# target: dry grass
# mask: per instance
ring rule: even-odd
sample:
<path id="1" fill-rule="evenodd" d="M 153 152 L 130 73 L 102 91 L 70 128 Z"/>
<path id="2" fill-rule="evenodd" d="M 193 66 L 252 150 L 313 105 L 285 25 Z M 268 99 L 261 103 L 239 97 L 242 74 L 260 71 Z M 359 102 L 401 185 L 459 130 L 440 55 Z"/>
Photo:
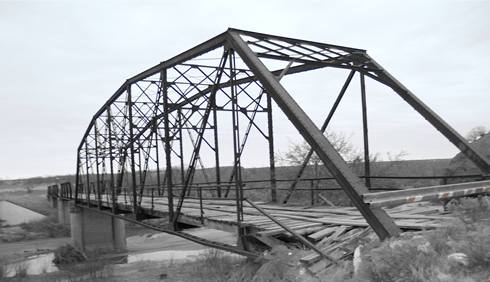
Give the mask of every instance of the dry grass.
<path id="1" fill-rule="evenodd" d="M 68 227 L 62 224 L 58 223 L 56 218 L 52 217 L 47 217 L 38 221 L 34 221 L 26 223 L 23 223 L 19 226 L 23 229 L 28 232 L 37 233 L 39 238 L 49 238 L 66 237 L 70 236 L 70 231 Z"/>
<path id="2" fill-rule="evenodd" d="M 486 281 L 490 275 L 490 207 L 488 197 L 482 197 L 477 199 L 463 199 L 451 205 L 451 209 L 459 218 L 455 224 L 437 230 L 407 234 L 403 237 L 379 242 L 372 242 L 363 248 L 362 263 L 357 275 L 353 275 L 352 266 L 350 262 L 345 263 L 341 268 L 336 270 L 336 275 L 329 277 L 325 277 L 326 281 L 422 281 Z M 448 259 L 448 255 L 454 253 L 463 253 L 467 256 L 468 264 L 459 263 Z"/>
<path id="3" fill-rule="evenodd" d="M 23 191 L 10 192 L 0 193 L 0 200 L 7 200 L 13 203 L 26 208 L 47 216 L 56 216 L 57 210 L 52 208 L 46 198 L 46 192 L 44 191 L 35 190 L 30 193 Z"/>
<path id="4" fill-rule="evenodd" d="M 183 281 L 193 281 L 197 282 L 204 281 L 214 281 L 218 282 L 223 281 L 229 281 L 228 277 L 244 262 L 244 259 L 227 255 L 223 252 L 218 250 L 213 249 L 208 251 L 203 254 L 199 255 L 195 261 L 183 263 L 175 266 L 179 269 L 179 273 L 185 273 L 186 277 Z"/>

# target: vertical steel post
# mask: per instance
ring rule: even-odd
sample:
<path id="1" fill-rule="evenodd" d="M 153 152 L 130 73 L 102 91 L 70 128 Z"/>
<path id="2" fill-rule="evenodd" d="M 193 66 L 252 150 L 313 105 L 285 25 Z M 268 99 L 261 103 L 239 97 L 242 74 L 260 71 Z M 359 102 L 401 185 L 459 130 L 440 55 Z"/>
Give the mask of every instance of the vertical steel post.
<path id="1" fill-rule="evenodd" d="M 144 153 L 144 150 L 141 145 L 141 142 L 138 140 L 134 140 L 135 143 L 137 143 L 138 153 L 138 177 L 139 181 L 138 182 L 140 191 L 143 192 L 144 186 L 144 181 L 142 171 L 142 163 L 141 159 L 142 155 L 142 150 Z"/>
<path id="2" fill-rule="evenodd" d="M 159 196 L 162 196 L 163 194 L 161 190 L 162 189 L 161 184 L 161 177 L 160 173 L 161 173 L 160 169 L 159 150 L 159 144 L 158 131 L 158 127 L 156 124 L 155 135 L 155 150 L 156 164 L 157 182 L 157 192 Z"/>
<path id="3" fill-rule="evenodd" d="M 239 118 L 238 99 L 236 91 L 235 78 L 235 61 L 234 52 L 232 48 L 229 53 L 230 58 L 229 62 L 230 68 L 230 76 L 231 84 L 230 89 L 231 93 L 232 115 L 233 137 L 234 159 L 235 183 L 235 196 L 237 212 L 237 223 L 238 233 L 239 242 L 241 242 L 244 235 L 244 231 L 241 225 L 243 218 L 243 204 L 242 185 L 241 170 L 240 151 L 240 147 L 239 140 L 240 142 L 239 129 Z"/>
<path id="4" fill-rule="evenodd" d="M 75 182 L 75 203 L 78 203 L 78 194 L 80 189 L 79 185 L 80 177 L 80 148 L 78 148 L 77 151 L 77 164 Z M 49 194 L 49 189 L 48 192 Z"/>
<path id="5" fill-rule="evenodd" d="M 199 201 L 200 207 L 200 214 L 201 224 L 204 224 L 204 215 L 203 204 L 202 187 L 200 186 L 198 186 Z"/>
<path id="6" fill-rule="evenodd" d="M 98 141 L 98 137 L 97 120 L 94 121 L 94 126 L 95 146 L 95 155 L 96 175 L 96 185 L 97 199 L 96 197 L 98 208 L 101 209 L 101 193 L 99 167 L 99 158 Z"/>
<path id="7" fill-rule="evenodd" d="M 165 68 L 161 73 L 162 85 L 162 92 L 164 111 L 164 131 L 165 145 L 166 167 L 165 171 L 166 173 L 165 177 L 166 179 L 168 207 L 169 220 L 170 228 L 176 229 L 176 224 L 174 221 L 173 195 L 172 169 L 171 154 L 171 145 L 169 111 L 169 102 L 167 84 L 167 74 Z"/>
<path id="8" fill-rule="evenodd" d="M 214 140 L 215 162 L 215 169 L 216 169 L 215 173 L 216 177 L 217 193 L 217 197 L 221 198 L 221 177 L 220 166 L 219 149 L 218 130 L 217 109 L 217 105 L 216 96 L 214 96 L 212 101 L 213 103 L 213 112 Z"/>
<path id="9" fill-rule="evenodd" d="M 133 118 L 132 104 L 131 84 L 127 85 L 128 101 L 127 100 L 128 107 L 129 131 L 130 148 L 131 168 L 131 178 L 132 198 L 133 212 L 136 219 L 140 218 L 139 217 L 139 209 L 137 205 L 137 191 L 135 161 L 134 136 L 133 127 L 134 129 Z"/>
<path id="10" fill-rule="evenodd" d="M 86 169 L 87 177 L 86 175 L 87 181 L 87 187 L 86 192 L 87 206 L 90 206 L 90 185 L 89 166 L 89 162 L 88 143 L 88 135 L 87 138 L 85 140 L 85 146 L 86 164 Z"/>
<path id="11" fill-rule="evenodd" d="M 310 180 L 310 202 L 312 206 L 313 206 L 315 202 L 314 197 L 314 180 Z"/>
<path id="12" fill-rule="evenodd" d="M 183 115 L 181 110 L 179 107 L 178 111 L 178 115 L 179 139 L 179 144 L 180 164 L 180 168 L 181 188 L 183 188 L 185 180 L 185 171 L 184 158 L 183 141 L 183 137 L 182 128 L 185 124 L 182 124 L 182 117 Z"/>
<path id="13" fill-rule="evenodd" d="M 271 196 L 271 200 L 273 203 L 277 203 L 277 192 L 276 175 L 275 170 L 274 147 L 274 142 L 273 125 L 272 104 L 272 100 L 270 95 L 266 94 L 267 100 L 267 108 L 268 130 L 268 134 L 269 156 L 270 172 Z"/>
<path id="14" fill-rule="evenodd" d="M 370 159 L 369 146 L 368 128 L 367 111 L 366 93 L 365 86 L 365 79 L 364 74 L 360 73 L 361 98 L 362 110 L 363 133 L 364 151 L 364 168 L 365 184 L 368 189 L 372 188 L 371 187 Z"/>
<path id="15" fill-rule="evenodd" d="M 112 211 L 114 213 L 116 213 L 117 208 L 116 207 L 116 197 L 115 186 L 114 171 L 113 162 L 114 158 L 113 153 L 113 149 L 114 149 L 112 141 L 112 117 L 110 109 L 110 105 L 107 108 L 107 116 L 108 136 L 109 148 L 110 170 L 110 187 L 111 191 Z"/>

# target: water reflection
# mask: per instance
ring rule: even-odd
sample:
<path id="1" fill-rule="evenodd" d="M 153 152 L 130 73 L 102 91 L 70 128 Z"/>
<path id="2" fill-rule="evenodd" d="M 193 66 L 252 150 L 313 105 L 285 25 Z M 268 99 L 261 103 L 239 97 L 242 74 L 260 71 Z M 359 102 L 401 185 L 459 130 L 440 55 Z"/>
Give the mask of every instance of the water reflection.
<path id="1" fill-rule="evenodd" d="M 16 225 L 27 222 L 38 220 L 45 218 L 45 216 L 41 214 L 20 206 L 19 206 L 8 201 L 0 201 L 0 220 L 5 221 L 3 224 L 6 225 Z"/>

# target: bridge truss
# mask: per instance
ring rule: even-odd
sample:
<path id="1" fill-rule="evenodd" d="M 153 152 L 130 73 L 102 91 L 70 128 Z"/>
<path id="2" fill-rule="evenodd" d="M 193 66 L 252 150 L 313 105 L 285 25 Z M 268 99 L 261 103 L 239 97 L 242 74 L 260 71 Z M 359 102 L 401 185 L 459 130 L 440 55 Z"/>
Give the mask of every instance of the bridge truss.
<path id="1" fill-rule="evenodd" d="M 252 133 L 263 141 L 261 148 L 269 163 L 269 178 L 267 186 L 272 202 L 288 202 L 298 182 L 294 181 L 284 199 L 278 199 L 274 151 L 273 102 L 280 109 L 312 148 L 295 179 L 300 179 L 311 155 L 316 153 L 327 169 L 376 233 L 381 239 L 400 233 L 393 220 L 382 208 L 365 202 L 362 196 L 369 194 L 370 179 L 369 148 L 367 125 L 365 79 L 371 79 L 389 87 L 457 147 L 487 175 L 490 171 L 489 161 L 443 120 L 373 59 L 364 50 L 235 29 L 229 30 L 193 48 L 128 79 L 100 109 L 93 117 L 78 147 L 75 198 L 78 203 L 95 203 L 100 209 L 110 207 L 112 214 L 120 214 L 122 205 L 131 206 L 134 221 L 150 217 L 151 211 L 141 205 L 145 197 L 151 199 L 151 210 L 155 199 L 164 198 L 168 206 L 169 229 L 177 230 L 183 204 L 190 200 L 214 199 L 234 199 L 239 236 L 244 232 L 240 225 L 243 220 L 245 196 L 241 161 L 244 155 Z M 360 77 L 364 133 L 365 181 L 358 177 L 323 134 L 355 74 Z M 279 81 L 283 76 L 314 71 L 322 68 L 344 69 L 348 74 L 339 94 L 323 125 L 318 128 Z M 231 171 L 224 172 L 224 160 L 232 155 Z M 196 185 L 196 173 L 202 173 L 206 185 Z M 204 164 L 211 165 L 214 169 L 204 169 Z"/>

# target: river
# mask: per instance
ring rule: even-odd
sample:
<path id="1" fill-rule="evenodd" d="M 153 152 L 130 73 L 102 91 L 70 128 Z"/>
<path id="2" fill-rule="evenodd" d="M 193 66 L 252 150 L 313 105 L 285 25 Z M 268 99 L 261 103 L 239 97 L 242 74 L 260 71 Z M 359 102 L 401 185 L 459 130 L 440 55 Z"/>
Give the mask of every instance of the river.
<path id="1" fill-rule="evenodd" d="M 27 222 L 44 219 L 46 217 L 41 214 L 20 206 L 19 206 L 8 201 L 2 200 L 0 203 L 0 220 L 4 221 L 2 225 L 16 225 Z"/>

